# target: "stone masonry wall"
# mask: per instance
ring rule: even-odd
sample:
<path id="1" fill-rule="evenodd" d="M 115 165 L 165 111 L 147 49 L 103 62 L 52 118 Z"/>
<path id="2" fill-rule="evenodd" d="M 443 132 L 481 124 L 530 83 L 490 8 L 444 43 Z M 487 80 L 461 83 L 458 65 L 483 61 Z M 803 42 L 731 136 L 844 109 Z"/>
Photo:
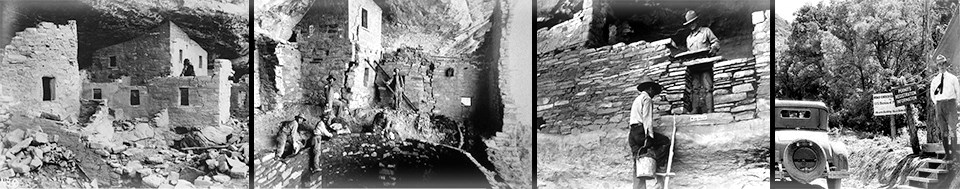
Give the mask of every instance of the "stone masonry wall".
<path id="1" fill-rule="evenodd" d="M 207 76 L 209 70 L 211 70 L 215 67 L 209 64 L 209 63 L 212 58 L 198 43 L 193 40 L 175 24 L 170 22 L 163 25 L 163 29 L 169 29 L 169 33 L 168 40 L 169 46 L 168 50 L 171 58 L 166 61 L 172 66 L 170 68 L 171 76 L 179 76 L 182 74 L 184 61 L 189 60 L 191 65 L 194 67 L 195 76 Z M 182 49 L 182 58 L 180 52 Z"/>
<path id="2" fill-rule="evenodd" d="M 475 64 L 479 63 L 466 59 L 445 59 L 440 61 L 434 70 L 432 84 L 434 89 L 433 94 L 436 103 L 436 107 L 433 111 L 434 114 L 441 114 L 459 120 L 469 117 L 479 103 L 487 103 L 477 101 L 480 86 L 479 80 L 480 75 L 483 71 Z M 471 99 L 471 106 L 467 107 L 461 104 L 461 97 L 467 97 Z M 453 76 L 447 76 L 446 73 L 448 69 L 453 69 Z"/>
<path id="3" fill-rule="evenodd" d="M 350 41 L 348 29 L 348 1 L 340 0 L 331 1 L 319 1 L 315 2 L 301 21 L 294 29 L 294 34 L 297 39 L 297 48 L 301 53 L 302 62 L 301 69 L 301 75 L 306 76 L 302 80 L 303 97 L 302 102 L 308 104 L 322 105 L 326 102 L 324 88 L 328 85 L 326 79 L 329 75 L 337 79 L 331 88 L 344 94 L 343 89 L 349 62 L 353 59 L 353 45 Z"/>
<path id="4" fill-rule="evenodd" d="M 2 62 L 0 62 L 0 93 L 19 102 L 10 107 L 10 111 L 38 117 L 42 113 L 52 114 L 69 121 L 75 121 L 80 110 L 80 98 L 81 82 L 80 73 L 77 61 L 77 27 L 75 21 L 68 21 L 67 25 L 59 25 L 48 22 L 40 22 L 36 28 L 28 28 L 15 34 L 10 43 L 4 47 Z M 42 77 L 54 77 L 54 99 L 49 101 L 43 101 Z"/>
<path id="5" fill-rule="evenodd" d="M 665 47 L 667 39 L 649 43 L 641 41 L 629 44 L 619 44 L 591 49 L 573 50 L 541 54 L 538 60 L 537 116 L 545 119 L 550 125 L 541 132 L 557 134 L 570 134 L 607 128 L 626 127 L 630 105 L 637 94 L 635 87 L 642 76 L 649 76 L 665 87 L 662 95 L 654 97 L 655 113 L 654 118 L 658 120 L 661 116 L 686 114 L 690 112 L 684 106 L 688 65 L 711 64 L 713 72 L 713 112 L 699 119 L 710 119 L 698 122 L 690 116 L 665 116 L 671 119 L 683 119 L 682 123 L 709 124 L 706 122 L 726 123 L 758 118 L 757 92 L 759 81 L 757 61 L 753 58 L 745 58 L 726 60 L 722 57 L 710 57 L 687 60 L 670 60 L 669 52 Z"/>
<path id="6" fill-rule="evenodd" d="M 93 100 L 93 89 L 100 89 L 102 97 L 101 101 L 105 102 L 106 106 L 114 110 L 120 119 L 148 118 L 166 109 L 172 125 L 185 127 L 214 126 L 229 120 L 231 109 L 231 87 L 232 83 L 228 78 L 232 73 L 231 63 L 224 59 L 217 59 L 217 73 L 207 76 L 169 77 L 160 77 L 148 80 L 146 85 L 133 85 L 128 77 L 112 82 L 92 82 L 88 80 L 83 83 L 83 90 L 81 98 L 85 100 Z M 180 106 L 180 88 L 189 88 L 189 106 Z M 131 105 L 130 95 L 133 90 L 138 90 L 140 95 L 140 105 Z"/>
<path id="7" fill-rule="evenodd" d="M 382 9 L 372 0 L 351 0 L 348 7 L 348 25 L 350 29 L 350 40 L 354 45 L 353 49 L 355 66 L 348 70 L 345 86 L 349 89 L 349 93 L 345 95 L 350 101 L 348 105 L 350 109 L 354 109 L 368 107 L 372 104 L 375 91 L 373 81 L 375 76 L 374 67 L 381 59 L 383 53 L 382 30 Z M 362 10 L 367 11 L 367 27 L 362 27 Z"/>
<path id="8" fill-rule="evenodd" d="M 90 79 L 94 82 L 111 82 L 124 76 L 129 76 L 133 85 L 144 85 L 146 81 L 153 78 L 171 75 L 171 66 L 170 61 L 173 55 L 169 52 L 170 46 L 169 39 L 170 33 L 169 24 L 164 24 L 139 37 L 121 43 L 96 50 L 93 55 L 93 65 L 88 69 L 90 72 Z M 111 56 L 116 58 L 116 67 L 109 66 Z"/>
<path id="9" fill-rule="evenodd" d="M 530 110 L 533 106 L 533 91 L 528 84 L 534 81 L 530 73 L 534 70 L 534 66 L 528 63 L 532 57 L 528 50 L 534 47 L 528 39 L 532 37 L 530 32 L 533 28 L 529 21 L 533 19 L 533 14 L 523 14 L 533 8 L 533 1 L 507 1 L 503 0 L 498 3 L 503 17 L 495 27 L 502 27 L 503 34 L 500 40 L 500 57 L 496 68 L 499 74 L 497 81 L 503 105 L 503 123 L 501 131 L 489 139 L 484 141 L 487 146 L 487 155 L 499 174 L 510 188 L 528 188 L 533 185 L 533 168 L 534 160 L 532 151 L 533 145 L 533 114 Z"/>
<path id="10" fill-rule="evenodd" d="M 129 119 L 143 117 L 149 117 L 156 113 L 148 111 L 147 107 L 155 103 L 151 98 L 146 98 L 150 96 L 146 86 L 142 85 L 132 85 L 129 77 L 125 76 L 115 82 L 92 82 L 86 79 L 82 85 L 81 99 L 86 100 L 101 101 L 105 106 L 114 110 L 116 119 Z M 131 105 L 131 94 L 133 89 L 139 91 L 140 99 L 140 105 Z M 94 89 L 99 89 L 101 92 L 101 100 L 94 99 Z"/>
<path id="11" fill-rule="evenodd" d="M 771 71 L 770 62 L 772 55 L 770 51 L 771 40 L 769 31 L 770 32 L 774 19 L 769 10 L 753 12 L 752 15 L 752 20 L 754 25 L 753 38 L 753 51 L 756 61 L 755 65 L 759 81 L 756 89 L 758 98 L 757 109 L 759 117 L 768 118 L 770 114 L 770 106 L 769 104 L 771 95 L 770 90 L 771 81 L 770 72 Z"/>

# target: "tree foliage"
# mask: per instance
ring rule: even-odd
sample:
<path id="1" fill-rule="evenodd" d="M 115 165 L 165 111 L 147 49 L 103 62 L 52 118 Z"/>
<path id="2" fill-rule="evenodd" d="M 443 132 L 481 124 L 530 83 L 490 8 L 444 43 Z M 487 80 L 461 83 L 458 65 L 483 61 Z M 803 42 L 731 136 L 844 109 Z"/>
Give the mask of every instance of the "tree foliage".
<path id="1" fill-rule="evenodd" d="M 788 48 L 777 56 L 774 91 L 778 99 L 820 100 L 824 102 L 835 111 L 831 119 L 831 125 L 865 131 L 886 131 L 890 116 L 878 117 L 872 116 L 872 94 L 890 92 L 896 87 L 915 82 L 925 83 L 935 70 L 928 65 L 929 55 L 945 31 L 950 19 L 957 11 L 957 0 L 940 0 L 933 2 L 922 0 L 835 0 L 802 7 L 795 14 L 796 18 L 790 25 L 790 34 L 785 41 Z"/>

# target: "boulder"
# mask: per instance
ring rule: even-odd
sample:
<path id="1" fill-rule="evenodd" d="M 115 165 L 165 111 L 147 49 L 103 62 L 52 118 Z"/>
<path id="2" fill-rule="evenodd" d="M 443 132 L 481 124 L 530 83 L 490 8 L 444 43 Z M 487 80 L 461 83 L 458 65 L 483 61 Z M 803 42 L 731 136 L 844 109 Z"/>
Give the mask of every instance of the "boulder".
<path id="1" fill-rule="evenodd" d="M 41 132 L 36 132 L 34 135 L 34 142 L 41 144 L 45 144 L 50 142 L 49 136 L 45 133 Z"/>
<path id="2" fill-rule="evenodd" d="M 168 183 L 164 183 L 162 184 L 158 187 L 156 188 L 161 189 L 174 189 L 175 187 L 174 185 L 166 184 Z"/>
<path id="3" fill-rule="evenodd" d="M 166 179 L 171 183 L 169 184 L 177 185 L 178 181 L 180 181 L 180 174 L 176 172 L 172 172 L 166 176 Z"/>
<path id="4" fill-rule="evenodd" d="M 8 165 L 14 172 L 24 174 L 22 173 L 26 173 L 30 171 L 30 169 L 29 165 L 27 165 L 25 161 L 20 161 L 22 162 L 15 162 L 11 163 Z"/>
<path id="5" fill-rule="evenodd" d="M 146 157 L 145 160 L 146 163 L 155 164 L 160 164 L 164 162 L 164 161 L 163 157 L 157 156 L 148 156 L 150 157 Z"/>
<path id="6" fill-rule="evenodd" d="M 201 188 L 206 188 L 213 185 L 214 183 L 212 180 L 212 178 L 208 176 L 201 176 L 196 179 L 193 182 L 196 187 Z"/>
<path id="7" fill-rule="evenodd" d="M 164 181 L 165 180 L 158 175 L 154 174 L 142 178 L 142 181 L 144 185 L 149 187 L 154 188 L 161 186 L 161 184 L 165 184 Z"/>
<path id="8" fill-rule="evenodd" d="M 173 187 L 176 189 L 192 189 L 196 187 L 190 182 L 186 180 L 178 180 L 176 185 Z"/>
<path id="9" fill-rule="evenodd" d="M 214 180 L 221 183 L 225 183 L 230 181 L 232 179 L 228 176 L 223 174 L 218 174 L 212 177 L 213 179 Z"/>
<path id="10" fill-rule="evenodd" d="M 13 169 L 3 169 L 5 170 L 0 170 L 0 179 L 6 179 L 11 177 L 16 176 L 16 174 Z"/>
<path id="11" fill-rule="evenodd" d="M 227 144 L 228 137 L 234 130 L 230 127 L 222 126 L 208 126 L 200 130 L 200 137 L 206 141 L 202 141 L 210 145 L 222 145 Z"/>

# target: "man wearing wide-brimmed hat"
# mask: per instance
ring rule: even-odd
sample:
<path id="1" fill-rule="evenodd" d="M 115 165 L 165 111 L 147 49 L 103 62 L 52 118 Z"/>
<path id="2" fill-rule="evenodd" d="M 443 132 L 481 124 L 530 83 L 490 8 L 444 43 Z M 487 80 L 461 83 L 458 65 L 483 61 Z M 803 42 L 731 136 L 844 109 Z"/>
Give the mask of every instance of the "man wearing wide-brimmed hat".
<path id="1" fill-rule="evenodd" d="M 958 110 L 957 97 L 960 97 L 960 82 L 956 76 L 947 71 L 950 64 L 945 56 L 938 54 L 935 60 L 938 70 L 938 74 L 931 79 L 929 91 L 930 98 L 934 105 L 935 116 L 934 121 L 941 129 L 941 140 L 947 157 L 955 159 L 956 143 L 956 127 L 958 123 Z"/>
<path id="2" fill-rule="evenodd" d="M 633 101 L 630 111 L 629 119 L 630 129 L 628 139 L 634 163 L 634 188 L 645 188 L 647 177 L 643 177 L 638 174 L 637 163 L 638 158 L 645 157 L 653 158 L 658 164 L 662 164 L 666 153 L 662 153 L 669 147 L 669 141 L 666 136 L 653 131 L 653 97 L 657 96 L 662 90 L 662 86 L 657 83 L 651 78 L 647 77 L 643 77 L 639 81 L 637 88 L 639 94 Z"/>
<path id="3" fill-rule="evenodd" d="M 683 25 L 691 30 L 691 33 L 687 36 L 686 41 L 687 46 L 689 51 L 695 51 L 699 50 L 708 49 L 711 54 L 716 54 L 719 50 L 719 40 L 714 34 L 711 29 L 705 27 L 701 27 L 698 20 L 698 16 L 695 11 L 691 10 L 685 13 L 685 17 L 686 21 Z"/>

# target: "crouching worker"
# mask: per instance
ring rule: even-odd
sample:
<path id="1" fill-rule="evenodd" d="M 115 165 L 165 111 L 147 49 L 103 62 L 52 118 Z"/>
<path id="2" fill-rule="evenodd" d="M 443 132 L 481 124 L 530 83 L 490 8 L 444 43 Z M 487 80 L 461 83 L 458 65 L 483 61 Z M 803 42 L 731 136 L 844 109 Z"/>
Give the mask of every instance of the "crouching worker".
<path id="1" fill-rule="evenodd" d="M 637 87 L 639 94 L 632 103 L 629 119 L 630 129 L 628 139 L 634 163 L 634 184 L 633 188 L 638 189 L 646 188 L 646 180 L 657 178 L 658 185 L 663 183 L 662 178 L 653 176 L 659 164 L 666 164 L 666 158 L 670 143 L 668 138 L 664 135 L 653 131 L 653 97 L 657 96 L 663 90 L 661 86 L 648 77 L 642 77 Z"/>

